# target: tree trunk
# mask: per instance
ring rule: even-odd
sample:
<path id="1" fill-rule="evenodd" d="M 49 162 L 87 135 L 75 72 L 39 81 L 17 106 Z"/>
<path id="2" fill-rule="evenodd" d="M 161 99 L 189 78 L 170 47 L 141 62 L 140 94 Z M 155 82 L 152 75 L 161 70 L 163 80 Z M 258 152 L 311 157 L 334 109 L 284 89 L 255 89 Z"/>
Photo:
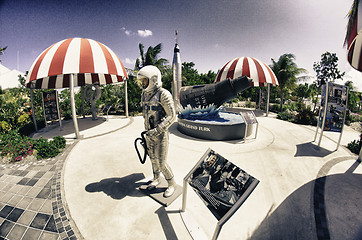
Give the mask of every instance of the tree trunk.
<path id="1" fill-rule="evenodd" d="M 280 98 L 280 112 L 284 111 L 283 110 L 283 104 L 284 102 L 283 93 L 281 93 Z"/>
<path id="2" fill-rule="evenodd" d="M 313 112 L 315 112 L 316 107 L 318 100 L 318 94 L 317 94 L 315 103 L 314 104 Z"/>
<path id="3" fill-rule="evenodd" d="M 318 86 L 317 96 L 316 100 L 314 104 L 313 112 L 315 112 L 316 106 L 318 102 L 318 98 L 320 91 L 321 85 L 319 88 Z"/>

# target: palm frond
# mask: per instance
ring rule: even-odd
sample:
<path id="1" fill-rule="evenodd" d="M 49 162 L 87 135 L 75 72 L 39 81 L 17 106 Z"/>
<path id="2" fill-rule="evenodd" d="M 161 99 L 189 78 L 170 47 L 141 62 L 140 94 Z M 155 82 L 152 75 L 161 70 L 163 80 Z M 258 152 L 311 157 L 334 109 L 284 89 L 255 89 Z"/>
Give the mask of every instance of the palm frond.
<path id="1" fill-rule="evenodd" d="M 348 14 L 347 15 L 348 19 L 347 30 L 344 42 L 344 46 L 348 45 L 353 39 L 351 39 L 352 34 L 352 30 L 355 26 L 357 23 L 357 19 L 359 0 L 354 0 L 354 1 L 350 10 Z"/>
<path id="2" fill-rule="evenodd" d="M 139 43 L 139 47 L 141 59 L 142 60 L 142 64 L 143 66 L 145 62 L 144 53 L 144 45 L 141 43 Z"/>
<path id="3" fill-rule="evenodd" d="M 160 43 L 154 47 L 153 48 L 154 55 L 158 55 L 162 50 L 162 44 Z"/>

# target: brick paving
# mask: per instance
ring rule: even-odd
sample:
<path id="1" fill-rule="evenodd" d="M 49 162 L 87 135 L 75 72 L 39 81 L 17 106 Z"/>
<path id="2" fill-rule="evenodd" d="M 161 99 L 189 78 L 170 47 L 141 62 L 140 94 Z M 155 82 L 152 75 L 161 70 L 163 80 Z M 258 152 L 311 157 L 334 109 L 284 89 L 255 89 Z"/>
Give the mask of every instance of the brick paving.
<path id="1" fill-rule="evenodd" d="M 70 151 L 76 143 L 67 146 L 63 153 L 54 158 L 26 163 L 22 163 L 4 164 L 0 165 L 0 240 L 8 239 L 9 240 L 32 240 L 36 239 L 41 240 L 56 240 L 77 239 L 81 238 L 73 229 L 64 207 L 61 191 L 61 176 L 65 159 Z"/>

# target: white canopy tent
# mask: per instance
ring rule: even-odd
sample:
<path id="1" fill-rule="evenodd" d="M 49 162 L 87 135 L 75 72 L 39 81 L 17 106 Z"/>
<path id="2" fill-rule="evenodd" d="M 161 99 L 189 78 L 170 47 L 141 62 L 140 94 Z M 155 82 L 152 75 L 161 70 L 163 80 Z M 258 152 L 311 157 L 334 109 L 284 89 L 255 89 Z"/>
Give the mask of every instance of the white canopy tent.
<path id="1" fill-rule="evenodd" d="M 4 90 L 12 88 L 20 87 L 20 84 L 18 80 L 19 79 L 18 75 L 22 75 L 24 78 L 24 73 L 21 72 L 17 70 L 11 70 L 6 67 L 0 63 L 0 88 Z"/>

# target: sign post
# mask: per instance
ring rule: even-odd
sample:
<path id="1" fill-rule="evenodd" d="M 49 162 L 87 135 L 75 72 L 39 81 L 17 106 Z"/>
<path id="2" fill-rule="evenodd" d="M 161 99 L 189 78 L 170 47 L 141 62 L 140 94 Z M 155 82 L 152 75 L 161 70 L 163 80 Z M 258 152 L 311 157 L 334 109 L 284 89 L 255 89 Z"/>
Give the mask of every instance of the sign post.
<path id="1" fill-rule="evenodd" d="M 256 187 L 258 185 L 259 181 L 217 153 L 210 149 L 208 149 L 204 155 L 184 178 L 183 192 L 183 196 L 181 214 L 185 212 L 186 208 L 187 192 L 187 185 L 189 184 L 218 221 L 216 225 L 212 239 L 216 240 L 220 233 L 222 227 L 240 207 L 245 201 Z M 185 218 L 184 220 L 185 224 L 191 235 L 192 233 L 188 227 L 188 225 Z"/>
<path id="2" fill-rule="evenodd" d="M 244 141 L 245 143 L 248 132 L 248 126 L 254 124 L 256 124 L 255 136 L 254 138 L 256 139 L 258 128 L 258 122 L 256 118 L 255 113 L 252 111 L 249 111 L 245 112 L 241 112 L 241 115 L 246 125 L 245 128 Z"/>
<path id="3" fill-rule="evenodd" d="M 62 124 L 61 117 L 59 109 L 58 95 L 56 90 L 52 90 L 54 91 L 47 92 L 43 92 L 42 97 L 43 101 L 44 117 L 47 130 L 48 128 L 48 121 L 53 122 L 51 121 L 55 121 L 59 119 L 60 130 L 62 130 Z"/>
<path id="4" fill-rule="evenodd" d="M 320 137 L 318 143 L 318 148 L 320 146 L 324 131 L 338 132 L 340 133 L 338 141 L 336 150 L 338 150 L 342 136 L 346 113 L 347 109 L 348 93 L 348 87 L 329 82 L 322 86 L 322 91 L 321 106 L 319 111 L 318 120 L 314 141 L 315 141 L 318 133 L 318 129 L 320 126 L 321 130 Z"/>

